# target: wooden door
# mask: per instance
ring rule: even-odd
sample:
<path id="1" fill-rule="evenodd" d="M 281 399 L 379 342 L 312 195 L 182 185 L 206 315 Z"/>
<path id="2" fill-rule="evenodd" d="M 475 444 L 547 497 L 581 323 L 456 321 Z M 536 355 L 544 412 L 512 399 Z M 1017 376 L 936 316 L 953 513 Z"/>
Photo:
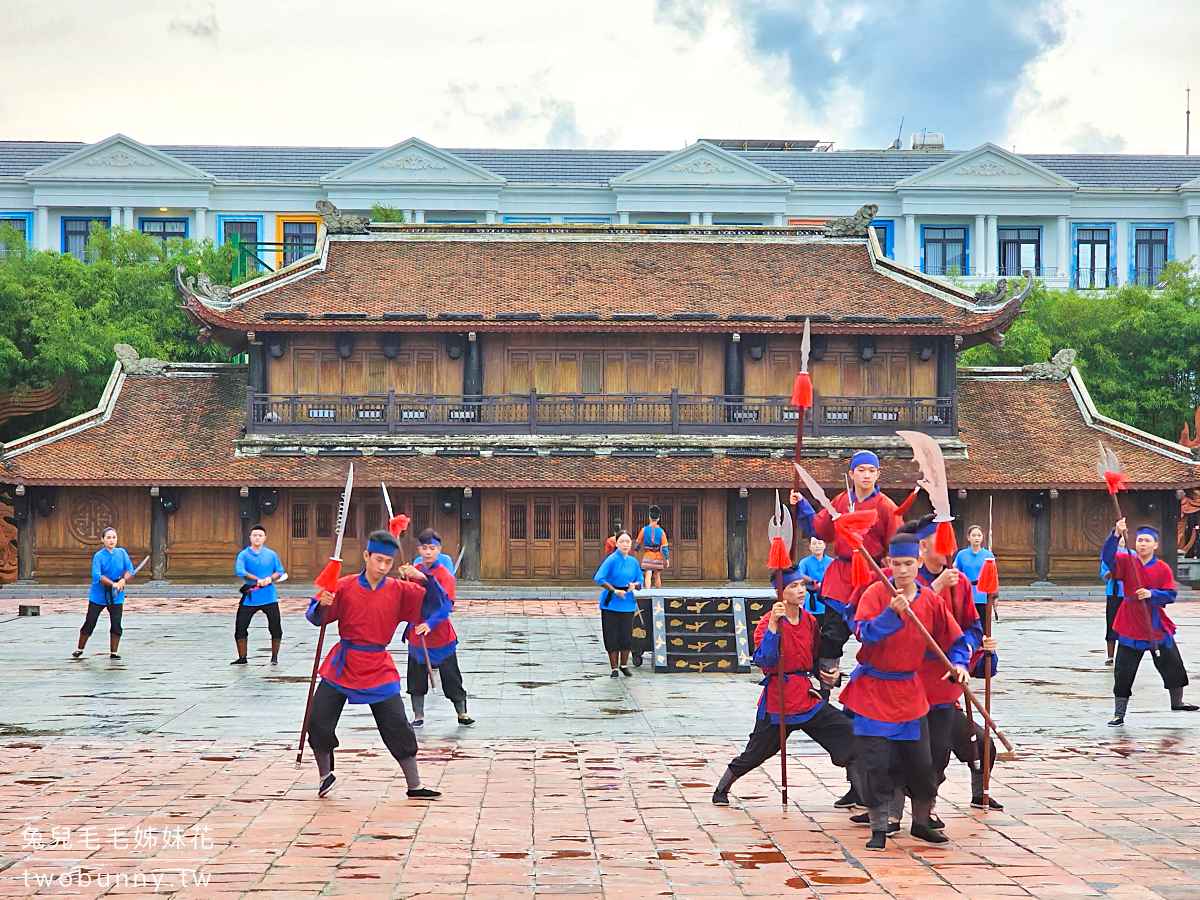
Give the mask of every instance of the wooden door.
<path id="1" fill-rule="evenodd" d="M 553 518 L 554 500 L 552 495 L 534 495 L 531 502 L 530 563 L 532 575 L 536 577 L 555 576 L 554 562 Z"/>
<path id="2" fill-rule="evenodd" d="M 528 494 L 507 494 L 505 500 L 506 548 L 506 576 L 512 578 L 528 578 L 530 574 L 529 542 L 529 523 Z"/>
<path id="3" fill-rule="evenodd" d="M 337 495 L 333 492 L 298 492 L 291 495 L 289 506 L 289 556 L 291 568 L 291 576 L 309 580 L 318 573 L 333 554 L 337 506 Z"/>
<path id="4" fill-rule="evenodd" d="M 603 551 L 608 534 L 603 514 L 605 506 L 601 496 L 593 494 L 584 494 L 579 497 L 580 516 L 579 555 L 581 569 L 584 577 L 591 577 L 604 559 Z"/>

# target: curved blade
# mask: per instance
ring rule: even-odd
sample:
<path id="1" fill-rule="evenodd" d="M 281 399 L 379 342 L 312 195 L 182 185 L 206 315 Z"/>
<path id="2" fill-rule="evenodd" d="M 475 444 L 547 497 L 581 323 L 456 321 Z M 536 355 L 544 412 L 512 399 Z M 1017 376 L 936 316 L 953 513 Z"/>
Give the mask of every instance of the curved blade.
<path id="1" fill-rule="evenodd" d="M 952 519 L 945 468 L 945 461 L 939 444 L 930 436 L 919 432 L 905 431 L 897 431 L 896 434 L 905 440 L 913 449 L 914 457 L 927 484 L 927 490 L 938 522 L 948 521 Z"/>
<path id="2" fill-rule="evenodd" d="M 798 464 L 794 463 L 795 468 L 812 496 L 822 508 L 823 508 L 835 516 L 836 512 L 824 491 L 821 487 L 805 469 Z"/>
<path id="3" fill-rule="evenodd" d="M 353 464 L 351 462 L 338 515 L 335 550 L 334 555 L 330 559 L 340 560 L 340 556 L 347 519 L 351 496 L 354 470 Z"/>
<path id="4" fill-rule="evenodd" d="M 768 538 L 772 540 L 776 537 L 780 537 L 789 548 L 792 544 L 793 532 L 793 522 L 791 514 L 782 505 L 778 491 L 776 491 L 776 499 L 775 512 L 768 524 Z"/>
<path id="5" fill-rule="evenodd" d="M 1103 441 L 1098 441 L 1099 447 L 1099 460 L 1097 464 L 1097 468 L 1098 474 L 1103 478 L 1107 472 L 1117 472 L 1119 473 L 1123 471 L 1120 461 L 1115 452 L 1105 446 Z"/>
<path id="6" fill-rule="evenodd" d="M 386 487 L 386 483 L 381 482 L 382 493 L 389 521 L 394 517 L 393 509 L 388 492 Z"/>
<path id="7" fill-rule="evenodd" d="M 808 372 L 808 362 L 810 354 L 811 345 L 810 322 L 809 318 L 805 318 L 804 330 L 801 345 L 801 365 L 800 370 L 803 374 Z"/>

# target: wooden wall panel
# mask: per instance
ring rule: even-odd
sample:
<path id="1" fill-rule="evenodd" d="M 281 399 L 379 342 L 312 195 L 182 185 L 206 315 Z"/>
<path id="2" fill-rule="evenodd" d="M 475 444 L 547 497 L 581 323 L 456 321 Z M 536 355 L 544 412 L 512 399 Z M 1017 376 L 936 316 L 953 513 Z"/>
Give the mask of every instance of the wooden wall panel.
<path id="1" fill-rule="evenodd" d="M 445 350 L 443 334 L 404 335 L 397 358 L 389 361 L 384 356 L 375 333 L 365 333 L 357 336 L 354 349 L 349 358 L 341 360 L 336 353 L 333 335 L 290 335 L 283 355 L 278 359 L 268 358 L 268 384 L 272 393 L 367 394 L 385 394 L 390 387 L 399 393 L 460 393 L 462 383 L 462 360 L 451 360 Z M 485 379 L 488 371 L 485 357 Z"/>
<path id="2" fill-rule="evenodd" d="M 501 490 L 480 490 L 479 498 L 481 541 L 481 578 L 485 581 L 504 579 L 504 570 L 505 536 L 507 524 L 504 518 L 504 494 Z"/>
<path id="3" fill-rule="evenodd" d="M 988 513 L 988 499 L 992 497 L 992 550 L 996 557 L 1001 585 L 1026 585 L 1035 580 L 1034 520 L 1026 511 L 1026 493 L 1022 491 L 970 491 L 960 507 L 964 528 L 976 523 L 985 529 L 985 546 L 987 545 Z"/>
<path id="4" fill-rule="evenodd" d="M 1105 490 L 1090 491 L 1062 491 L 1058 499 L 1050 502 L 1051 522 L 1050 581 L 1059 584 L 1102 584 L 1099 574 L 1100 556 L 1103 544 L 1112 530 L 1116 518 L 1110 497 Z M 1157 511 L 1147 517 L 1140 509 L 1138 503 L 1139 493 L 1122 495 L 1122 507 L 1127 516 L 1131 531 L 1144 524 L 1161 529 L 1161 512 Z"/>
<path id="5" fill-rule="evenodd" d="M 90 568 L 92 555 L 101 547 L 100 532 L 104 525 L 113 524 L 118 530 L 119 544 L 127 549 L 135 565 L 149 554 L 150 534 L 150 497 L 147 487 L 59 487 L 56 492 L 54 512 L 49 518 L 35 518 L 36 563 L 33 577 L 40 581 L 90 582 Z M 145 578 L 145 571 L 138 578 Z"/>
<path id="6" fill-rule="evenodd" d="M 180 510 L 167 518 L 167 580 L 209 577 L 219 581 L 235 580 L 234 566 L 237 553 L 242 549 L 242 522 L 238 515 L 238 493 L 234 488 L 184 488 L 181 494 Z"/>
<path id="7" fill-rule="evenodd" d="M 702 520 L 701 539 L 702 578 L 707 581 L 726 581 L 728 576 L 727 545 L 727 511 L 726 490 L 707 490 L 702 493 L 701 510 Z"/>

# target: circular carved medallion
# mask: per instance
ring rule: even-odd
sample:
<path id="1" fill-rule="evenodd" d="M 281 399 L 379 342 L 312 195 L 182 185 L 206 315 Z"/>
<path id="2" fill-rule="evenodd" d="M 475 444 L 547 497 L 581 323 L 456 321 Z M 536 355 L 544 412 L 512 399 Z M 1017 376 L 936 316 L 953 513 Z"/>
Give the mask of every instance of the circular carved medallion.
<path id="1" fill-rule="evenodd" d="M 1106 497 L 1091 500 L 1086 503 L 1083 516 L 1083 529 L 1085 537 L 1095 546 L 1100 547 L 1104 544 L 1113 528 L 1114 517 L 1111 502 Z"/>
<path id="2" fill-rule="evenodd" d="M 100 543 L 103 529 L 110 526 L 117 527 L 117 512 L 112 502 L 104 496 L 93 494 L 87 494 L 78 499 L 72 506 L 68 522 L 71 532 L 77 539 L 86 544 Z"/>

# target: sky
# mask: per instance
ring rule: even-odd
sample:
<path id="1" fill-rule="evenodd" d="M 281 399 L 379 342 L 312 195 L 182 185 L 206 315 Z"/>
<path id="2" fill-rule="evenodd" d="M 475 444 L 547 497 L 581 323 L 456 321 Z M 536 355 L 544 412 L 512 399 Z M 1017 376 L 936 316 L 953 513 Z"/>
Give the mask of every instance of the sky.
<path id="1" fill-rule="evenodd" d="M 840 149 L 879 148 L 923 130 L 944 133 L 950 149 L 968 149 L 988 140 L 1019 152 L 1183 153 L 1185 89 L 1192 84 L 1200 110 L 1200 6 L 1197 0 L 514 0 L 344 0 L 340 2 L 241 0 L 0 0 L 0 58 L 6 62 L 0 98 L 0 140 L 97 141 L 119 131 L 145 143 L 387 146 L 414 135 L 441 147 L 563 147 L 670 150 L 702 138 L 821 139 Z"/>

